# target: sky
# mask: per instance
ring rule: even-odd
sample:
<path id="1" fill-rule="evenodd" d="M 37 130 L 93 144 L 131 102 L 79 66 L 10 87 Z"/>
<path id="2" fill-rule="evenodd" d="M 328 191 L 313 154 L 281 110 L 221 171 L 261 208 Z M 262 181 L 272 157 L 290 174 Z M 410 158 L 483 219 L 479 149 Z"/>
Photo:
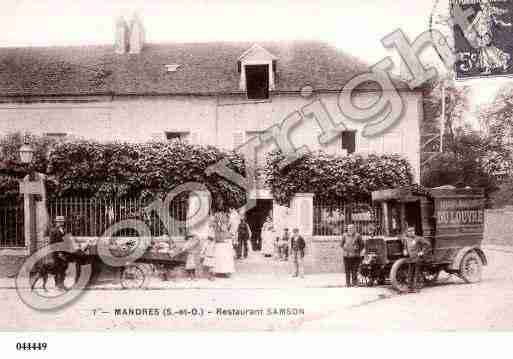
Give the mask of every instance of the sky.
<path id="1" fill-rule="evenodd" d="M 148 42 L 246 41 L 308 39 L 318 39 L 331 42 L 341 49 L 371 64 L 378 62 L 386 56 L 392 56 L 396 64 L 398 58 L 395 51 L 385 49 L 381 44 L 380 39 L 399 28 L 412 39 L 429 29 L 429 19 L 433 9 L 440 10 L 448 0 L 363 0 L 356 1 L 342 0 L 293 1 L 277 0 L 273 1 L 239 0 L 186 1 L 158 0 L 91 0 L 83 1 L 69 0 L 65 1 L 49 0 L 2 0 L 0 19 L 0 46 L 28 46 L 106 44 L 114 42 L 114 21 L 119 15 L 130 19 L 134 12 L 139 13 L 145 25 Z M 480 89 L 473 92 L 472 103 L 477 104 L 491 100 L 500 83 L 508 80 L 471 81 L 471 86 Z M 434 52 L 428 52 L 424 58 L 431 62 L 438 61 Z"/>

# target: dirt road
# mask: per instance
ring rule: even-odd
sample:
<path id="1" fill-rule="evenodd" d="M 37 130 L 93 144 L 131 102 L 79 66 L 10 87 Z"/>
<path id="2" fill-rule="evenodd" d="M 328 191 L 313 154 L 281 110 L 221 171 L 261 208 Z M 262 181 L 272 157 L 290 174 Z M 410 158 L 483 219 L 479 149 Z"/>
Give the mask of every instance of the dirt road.
<path id="1" fill-rule="evenodd" d="M 171 288 L 157 290 L 133 291 L 105 289 L 101 290 L 88 290 L 76 303 L 60 311 L 43 313 L 29 308 L 19 300 L 15 289 L 0 289 L 0 330 L 127 330 L 161 329 L 166 330 L 327 330 L 395 330 L 490 330 L 513 329 L 513 253 L 486 250 L 490 265 L 485 268 L 483 282 L 467 286 L 455 278 L 442 278 L 442 283 L 434 287 L 426 288 L 419 294 L 398 295 L 388 287 L 366 288 L 305 288 L 289 284 L 297 278 L 283 278 L 284 289 L 272 289 L 256 282 L 254 290 L 248 284 L 245 289 L 237 289 L 226 285 L 219 289 Z"/>

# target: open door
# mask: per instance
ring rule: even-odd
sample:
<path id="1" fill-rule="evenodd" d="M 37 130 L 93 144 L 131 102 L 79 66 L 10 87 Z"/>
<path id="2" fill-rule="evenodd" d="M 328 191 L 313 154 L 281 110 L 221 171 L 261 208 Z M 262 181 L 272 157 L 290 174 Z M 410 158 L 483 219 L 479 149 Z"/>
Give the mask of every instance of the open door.
<path id="1" fill-rule="evenodd" d="M 257 251 L 261 249 L 261 233 L 262 227 L 265 221 L 268 216 L 272 216 L 273 200 L 271 199 L 256 199 L 256 206 L 248 211 L 246 214 L 246 220 L 249 225 L 252 232 L 251 244 L 254 251 Z"/>

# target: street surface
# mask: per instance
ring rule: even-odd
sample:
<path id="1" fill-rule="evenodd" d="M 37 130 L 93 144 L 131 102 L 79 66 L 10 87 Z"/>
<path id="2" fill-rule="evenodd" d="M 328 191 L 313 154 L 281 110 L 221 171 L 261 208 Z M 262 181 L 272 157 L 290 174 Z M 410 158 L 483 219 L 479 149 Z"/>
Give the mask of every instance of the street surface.
<path id="1" fill-rule="evenodd" d="M 284 274 L 276 275 L 245 274 L 232 279 L 220 278 L 212 283 L 205 280 L 168 282 L 160 286 L 153 284 L 151 290 L 120 290 L 118 285 L 112 284 L 100 286 L 86 291 L 82 297 L 71 306 L 56 312 L 38 312 L 27 307 L 18 299 L 16 290 L 4 280 L 0 283 L 0 330 L 9 330 L 236 330 L 465 330 L 513 330 L 513 249 L 486 247 L 485 251 L 490 264 L 484 268 L 484 277 L 482 283 L 467 285 L 457 278 L 442 276 L 439 285 L 424 289 L 421 293 L 399 295 L 388 286 L 369 288 L 346 288 L 341 286 L 344 281 L 343 274 L 307 275 L 305 279 L 291 278 Z"/>

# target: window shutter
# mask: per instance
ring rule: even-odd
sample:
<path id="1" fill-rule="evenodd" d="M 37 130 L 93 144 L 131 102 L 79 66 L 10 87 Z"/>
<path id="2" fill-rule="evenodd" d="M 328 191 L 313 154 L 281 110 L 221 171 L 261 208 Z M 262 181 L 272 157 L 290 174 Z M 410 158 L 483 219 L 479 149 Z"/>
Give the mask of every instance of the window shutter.
<path id="1" fill-rule="evenodd" d="M 402 131 L 393 131 L 384 135 L 384 152 L 387 153 L 396 153 L 400 154 L 403 153 L 404 146 L 403 145 L 403 136 Z"/>
<path id="2" fill-rule="evenodd" d="M 361 135 L 359 135 L 358 140 L 358 144 L 357 146 L 358 150 L 356 150 L 360 153 L 367 153 L 371 152 L 370 145 L 370 139 Z"/>
<path id="3" fill-rule="evenodd" d="M 355 152 L 356 148 L 356 131 L 343 131 L 342 134 L 342 149 L 346 150 L 348 154 L 351 154 Z"/>
<path id="4" fill-rule="evenodd" d="M 245 133 L 242 131 L 235 131 L 233 134 L 233 149 L 235 150 L 239 148 L 245 141 Z"/>
<path id="5" fill-rule="evenodd" d="M 193 132 L 189 132 L 188 136 L 187 134 L 188 142 L 188 143 L 192 144 L 199 145 L 201 144 L 200 139 L 200 133 L 195 131 L 191 131 Z"/>

